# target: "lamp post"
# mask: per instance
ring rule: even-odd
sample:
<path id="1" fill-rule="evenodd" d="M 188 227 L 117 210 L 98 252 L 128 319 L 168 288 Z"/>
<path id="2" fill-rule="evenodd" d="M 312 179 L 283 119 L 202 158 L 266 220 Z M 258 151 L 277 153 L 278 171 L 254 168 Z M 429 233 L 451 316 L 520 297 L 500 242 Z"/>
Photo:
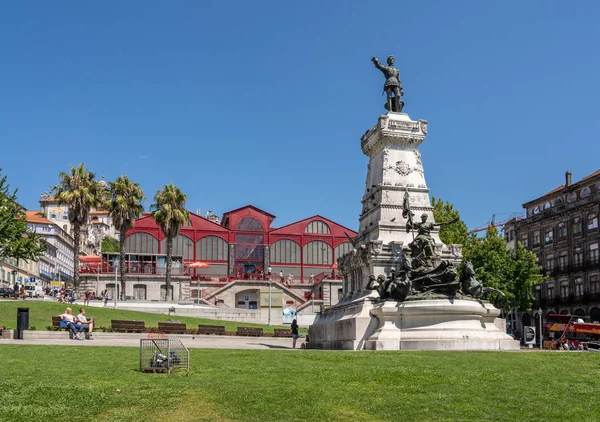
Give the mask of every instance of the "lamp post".
<path id="1" fill-rule="evenodd" d="M 543 348 L 543 343 L 542 318 L 542 310 L 540 306 L 538 313 L 539 311 L 539 327 L 540 349 L 541 351 Z"/>
<path id="2" fill-rule="evenodd" d="M 271 291 L 272 281 L 271 276 L 269 276 L 268 285 L 268 299 L 269 303 L 268 318 L 268 325 L 271 325 L 271 302 Z"/>
<path id="3" fill-rule="evenodd" d="M 118 280 L 117 278 L 118 268 L 120 264 L 120 262 L 116 261 L 116 258 L 115 261 L 115 280 L 114 297 L 114 308 L 116 308 L 117 304 L 118 289 L 117 284 Z"/>

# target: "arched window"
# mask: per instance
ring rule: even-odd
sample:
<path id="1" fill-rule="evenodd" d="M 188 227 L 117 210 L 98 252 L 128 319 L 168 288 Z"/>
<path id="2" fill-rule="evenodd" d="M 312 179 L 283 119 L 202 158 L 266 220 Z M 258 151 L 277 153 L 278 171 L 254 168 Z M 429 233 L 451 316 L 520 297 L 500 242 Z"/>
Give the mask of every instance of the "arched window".
<path id="1" fill-rule="evenodd" d="M 286 264 L 301 264 L 301 254 L 300 245 L 294 241 L 287 239 L 283 239 L 275 242 L 270 248 L 270 259 L 271 263 Z"/>
<path id="2" fill-rule="evenodd" d="M 173 240 L 172 256 L 181 256 L 185 260 L 194 260 L 193 248 L 194 244 L 192 240 L 188 237 L 179 233 Z M 167 238 L 164 238 L 161 242 L 161 250 L 164 255 L 167 251 Z"/>
<path id="3" fill-rule="evenodd" d="M 582 189 L 580 193 L 580 198 L 584 198 L 590 196 L 591 192 L 591 191 L 590 187 L 586 187 Z"/>
<path id="4" fill-rule="evenodd" d="M 158 254 L 158 240 L 153 236 L 147 233 L 135 233 L 125 238 L 125 244 L 124 248 L 127 253 L 131 253 L 133 254 L 137 253 Z"/>
<path id="5" fill-rule="evenodd" d="M 336 247 L 335 250 L 335 258 L 337 259 L 344 255 L 352 250 L 352 246 L 350 242 L 344 242 Z"/>
<path id="6" fill-rule="evenodd" d="M 262 224 L 256 219 L 251 217 L 246 217 L 239 221 L 239 222 L 237 226 L 237 230 L 240 231 L 260 231 L 260 232 L 264 231 Z"/>
<path id="7" fill-rule="evenodd" d="M 325 223 L 321 221 L 317 220 L 315 220 L 310 222 L 307 226 L 305 230 L 305 234 L 306 233 L 331 234 L 329 226 Z"/>
<path id="8" fill-rule="evenodd" d="M 312 241 L 305 245 L 303 249 L 304 255 L 304 264 L 309 265 L 311 264 L 316 265 L 332 265 L 332 253 L 333 251 L 330 245 L 322 241 Z"/>
<path id="9" fill-rule="evenodd" d="M 214 236 L 208 236 L 200 239 L 196 244 L 197 253 L 195 258 L 202 261 L 227 261 L 228 257 L 228 243 L 220 237 Z"/>

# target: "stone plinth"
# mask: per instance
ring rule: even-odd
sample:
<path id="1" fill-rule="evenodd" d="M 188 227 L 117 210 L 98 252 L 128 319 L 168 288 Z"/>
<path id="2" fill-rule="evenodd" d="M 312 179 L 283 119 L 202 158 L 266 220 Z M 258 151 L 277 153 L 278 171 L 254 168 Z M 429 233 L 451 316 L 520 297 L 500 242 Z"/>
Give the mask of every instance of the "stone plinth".
<path id="1" fill-rule="evenodd" d="M 489 303 L 472 300 L 454 300 L 444 299 L 404 301 L 380 301 L 372 297 L 365 297 L 346 302 L 325 310 L 310 328 L 310 340 L 307 346 L 314 349 L 359 350 L 484 350 L 488 351 L 519 350 L 519 342 L 506 334 L 503 328 L 504 320 L 498 319 L 499 311 Z"/>
<path id="2" fill-rule="evenodd" d="M 519 343 L 502 330 L 503 321 L 497 318 L 500 311 L 489 303 L 472 300 L 458 300 L 440 299 L 438 300 L 422 300 L 406 301 L 401 303 L 388 301 L 374 305 L 370 312 L 378 321 L 378 326 L 365 342 L 365 349 L 374 350 L 519 350 Z"/>

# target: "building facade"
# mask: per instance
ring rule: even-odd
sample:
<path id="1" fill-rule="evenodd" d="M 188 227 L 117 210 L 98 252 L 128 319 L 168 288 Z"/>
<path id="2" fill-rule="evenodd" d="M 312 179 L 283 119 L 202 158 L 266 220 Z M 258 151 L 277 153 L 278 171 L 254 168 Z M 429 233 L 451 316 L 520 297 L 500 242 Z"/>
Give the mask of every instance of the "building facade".
<path id="1" fill-rule="evenodd" d="M 516 313 L 512 315 L 513 324 L 523 333 L 522 326 L 539 324 L 538 315 L 540 308 L 543 316 L 552 313 L 557 313 L 578 315 L 590 321 L 600 321 L 600 268 L 599 251 L 600 237 L 598 223 L 600 208 L 600 169 L 594 173 L 573 184 L 570 170 L 565 176 L 565 183 L 540 197 L 523 204 L 527 217 L 513 220 L 505 225 L 505 233 L 510 246 L 516 247 L 518 241 L 536 254 L 538 263 L 543 269 L 543 273 L 547 278 L 543 283 L 535 288 L 534 313 Z"/>
<path id="2" fill-rule="evenodd" d="M 136 221 L 134 228 L 128 231 L 125 245 L 127 257 L 126 268 L 129 280 L 125 295 L 135 300 L 160 300 L 168 297 L 174 300 L 192 300 L 214 305 L 236 308 L 257 309 L 266 307 L 299 306 L 316 301 L 325 306 L 337 303 L 341 290 L 341 279 L 336 273 L 337 259 L 352 249 L 350 238 L 356 237 L 356 232 L 318 215 L 278 228 L 271 226 L 276 216 L 249 205 L 225 213 L 221 220 L 204 217 L 191 213 L 189 223 L 182 227 L 173 242 L 173 271 L 174 281 L 171 292 L 167 292 L 164 283 L 166 264 L 166 238 L 150 214 L 146 214 Z M 89 287 L 96 283 L 99 290 L 120 288 L 113 281 L 99 275 L 96 281 L 93 275 L 94 269 L 83 269 L 83 274 L 89 273 Z M 119 254 L 104 254 L 101 273 L 115 272 Z M 203 268 L 189 267 L 194 262 L 201 262 Z"/>
<path id="3" fill-rule="evenodd" d="M 40 215 L 39 211 L 27 211 L 26 214 L 28 225 L 30 230 L 34 231 L 43 237 L 46 242 L 47 247 L 43 255 L 39 258 L 37 263 L 40 278 L 43 285 L 52 285 L 59 286 L 63 283 L 69 282 L 73 280 L 74 259 L 73 252 L 73 238 L 67 232 L 54 222 Z"/>
<path id="4" fill-rule="evenodd" d="M 117 239 L 119 234 L 114 225 L 111 217 L 108 211 L 100 209 L 92 209 L 89 214 L 87 224 L 81 228 L 81 241 L 80 250 L 82 254 L 89 255 L 100 255 L 102 240 L 107 236 Z M 51 196 L 48 192 L 43 192 L 40 197 L 40 212 L 47 219 L 71 236 L 73 235 L 71 224 L 68 215 L 68 209 L 66 205 L 60 205 L 56 199 Z M 107 184 L 103 177 L 100 183 L 106 188 Z"/>

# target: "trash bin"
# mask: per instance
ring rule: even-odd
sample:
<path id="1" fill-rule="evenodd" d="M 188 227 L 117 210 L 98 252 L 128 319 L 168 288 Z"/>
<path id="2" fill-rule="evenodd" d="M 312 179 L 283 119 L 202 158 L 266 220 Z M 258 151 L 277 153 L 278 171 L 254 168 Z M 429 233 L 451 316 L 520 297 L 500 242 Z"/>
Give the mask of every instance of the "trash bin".
<path id="1" fill-rule="evenodd" d="M 16 339 L 23 339 L 23 331 L 28 330 L 29 326 L 29 308 L 17 308 L 17 324 Z"/>

